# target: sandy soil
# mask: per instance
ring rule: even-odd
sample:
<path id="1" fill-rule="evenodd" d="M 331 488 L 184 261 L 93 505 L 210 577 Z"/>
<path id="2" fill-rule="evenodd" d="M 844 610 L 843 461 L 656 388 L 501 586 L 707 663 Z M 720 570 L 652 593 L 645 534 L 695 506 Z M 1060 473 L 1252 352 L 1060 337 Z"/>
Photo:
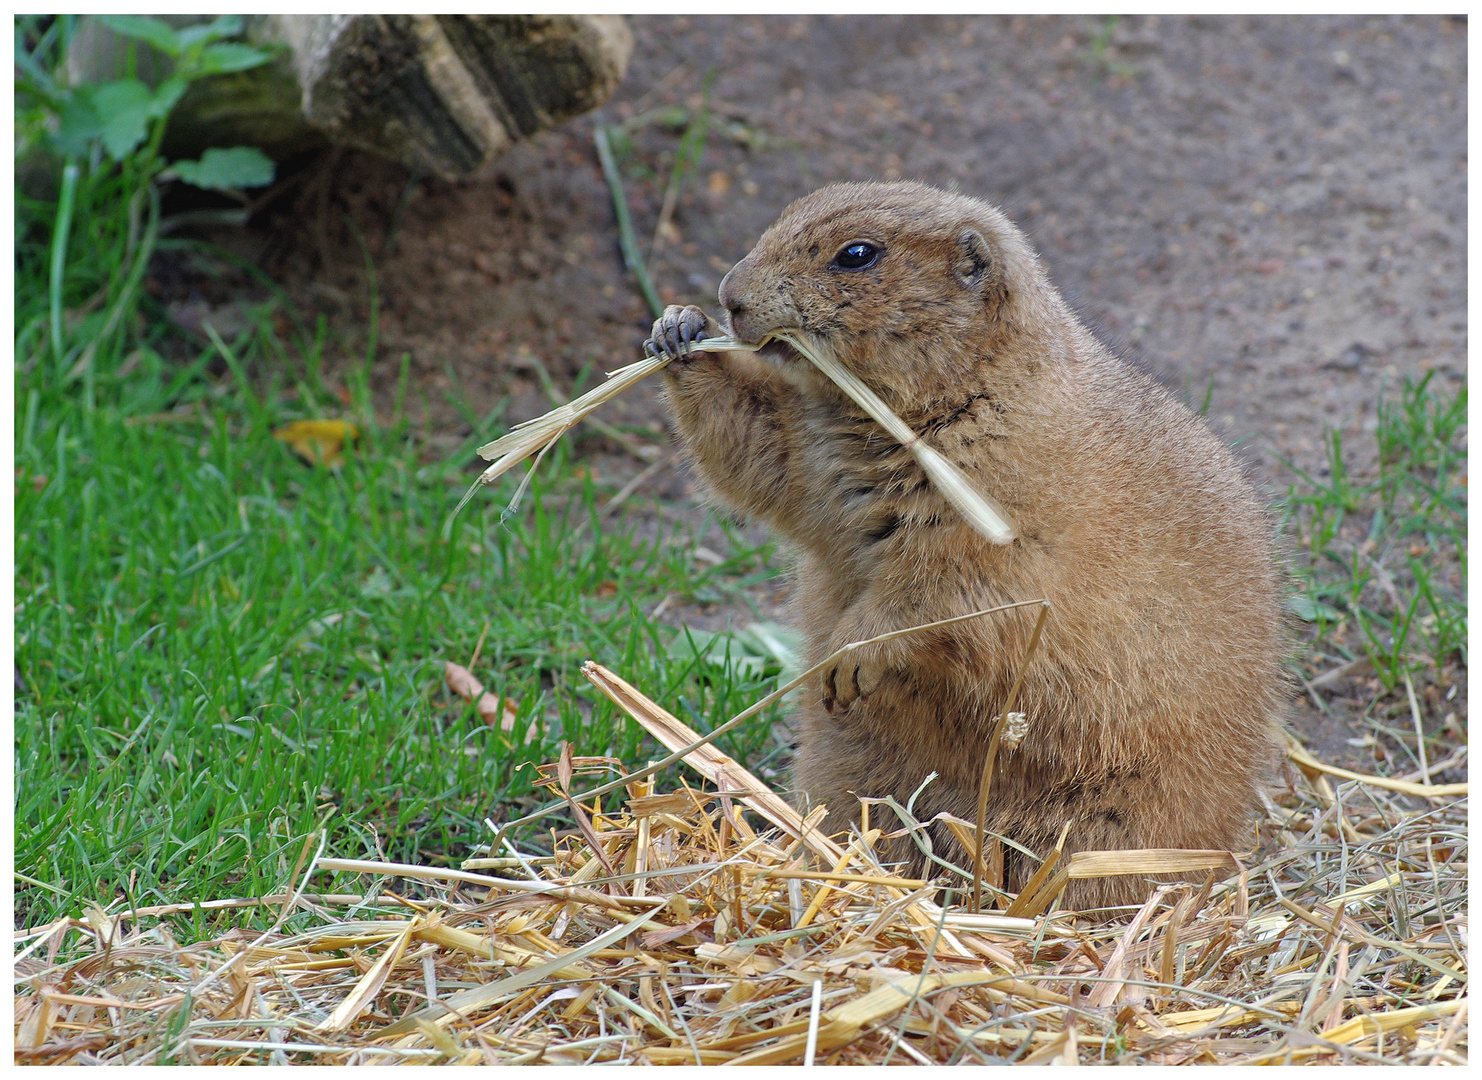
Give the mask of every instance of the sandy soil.
<path id="1" fill-rule="evenodd" d="M 600 118 L 616 124 L 668 106 L 698 107 L 707 77 L 715 126 L 649 264 L 665 300 L 714 306 L 719 278 L 789 201 L 831 180 L 911 177 L 984 197 L 1002 206 L 1038 247 L 1055 282 L 1105 340 L 1208 413 L 1274 500 L 1292 479 L 1279 457 L 1320 470 L 1324 427 L 1339 428 L 1361 464 L 1371 461 L 1376 398 L 1428 369 L 1452 390 L 1464 380 L 1466 347 L 1466 22 L 1451 18 L 1285 18 L 641 17 L 631 20 L 638 44 L 627 80 Z M 404 353 L 416 374 L 418 416 L 435 448 L 454 446 L 469 430 L 447 395 L 458 392 L 479 416 L 507 397 L 506 418 L 525 419 L 550 407 L 533 372 L 540 362 L 564 388 L 583 367 L 610 368 L 637 356 L 651 318 L 620 258 L 612 204 L 596 158 L 589 116 L 517 147 L 478 182 L 447 185 L 359 155 L 327 155 L 257 222 L 253 257 L 288 285 L 303 309 L 328 315 L 347 358 L 360 352 L 371 292 L 364 251 L 377 265 L 382 329 L 373 380 L 386 403 Z M 681 131 L 658 123 L 637 126 L 622 162 L 629 200 L 645 248 L 652 239 Z M 1327 721 L 1302 701 L 1293 722 L 1332 756 L 1343 757 L 1365 689 L 1357 681 Z M 663 410 L 642 391 L 611 406 L 605 418 L 662 442 Z M 614 485 L 644 466 L 606 440 L 582 443 Z M 661 469 L 648 486 L 684 514 L 694 490 L 680 469 Z M 704 610 L 671 612 L 705 622 Z"/>

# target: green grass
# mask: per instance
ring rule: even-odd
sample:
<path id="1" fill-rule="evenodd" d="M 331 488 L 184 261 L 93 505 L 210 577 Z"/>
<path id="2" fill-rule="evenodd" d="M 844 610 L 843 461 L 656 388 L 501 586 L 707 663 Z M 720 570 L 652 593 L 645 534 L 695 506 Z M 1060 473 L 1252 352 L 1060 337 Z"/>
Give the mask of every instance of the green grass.
<path id="1" fill-rule="evenodd" d="M 376 426 L 360 379 L 353 410 L 317 381 L 318 349 L 294 366 L 266 320 L 236 344 L 172 365 L 146 340 L 126 358 L 100 348 L 92 401 L 52 363 L 22 364 L 17 374 L 16 625 L 16 858 L 19 919 L 31 925 L 91 901 L 142 903 L 265 893 L 281 885 L 306 835 L 325 828 L 331 852 L 422 861 L 457 861 L 531 791 L 528 763 L 554 759 L 564 738 L 581 754 L 609 754 L 631 761 L 654 755 L 641 734 L 578 676 L 584 659 L 604 661 L 702 729 L 729 717 L 775 685 L 775 671 L 702 661 L 642 613 L 670 592 L 712 600 L 736 594 L 751 576 L 769 574 L 769 551 L 736 547 L 726 565 L 697 569 L 689 536 L 672 533 L 640 542 L 622 522 L 594 522 L 579 539 L 572 531 L 595 513 L 597 492 L 561 451 L 544 468 L 520 514 L 499 522 L 513 484 L 480 495 L 443 539 L 445 520 L 470 475 L 457 468 L 487 432 L 476 431 L 448 462 L 424 463 L 405 425 Z M 476 674 L 494 693 L 514 696 L 538 733 L 529 745 L 491 730 L 442 686 L 445 660 L 467 664 L 481 635 L 486 635 Z M 339 470 L 305 464 L 271 435 L 278 424 L 328 412 L 330 405 L 360 421 L 364 436 Z M 765 718 L 724 746 L 753 764 L 775 750 Z"/>
<path id="2" fill-rule="evenodd" d="M 1437 389 L 1429 373 L 1417 381 L 1406 378 L 1398 394 L 1383 394 L 1377 406 L 1377 474 L 1358 479 L 1352 472 L 1340 432 L 1325 434 L 1327 466 L 1316 476 L 1287 463 L 1296 478 L 1289 491 L 1283 528 L 1290 529 L 1298 547 L 1295 568 L 1299 589 L 1291 609 L 1310 626 L 1309 654 L 1319 669 L 1366 656 L 1371 661 L 1380 697 L 1399 692 L 1408 724 L 1410 710 L 1405 683 L 1452 684 L 1457 666 L 1467 666 L 1466 549 L 1467 514 L 1466 389 L 1452 395 Z"/>
<path id="3" fill-rule="evenodd" d="M 693 538 L 674 527 L 640 541 L 625 522 L 597 518 L 598 489 L 562 447 L 550 457 L 519 514 L 501 514 L 515 481 L 482 493 L 445 535 L 446 519 L 471 476 L 463 470 L 495 422 L 459 403 L 470 431 L 458 452 L 430 457 L 401 417 L 409 387 L 405 359 L 390 415 L 375 416 L 365 375 L 376 355 L 376 303 L 370 305 L 363 362 L 349 365 L 343 396 L 323 381 L 325 355 L 345 352 L 323 325 L 304 327 L 277 287 L 224 254 L 186 240 L 161 241 L 159 117 L 149 138 L 116 162 L 100 151 L 48 159 L 66 82 L 57 80 L 74 18 L 19 18 L 17 125 L 34 167 L 57 172 L 56 194 L 16 199 L 15 726 L 17 921 L 27 925 L 101 906 L 264 894 L 283 886 L 306 838 L 323 833 L 331 853 L 453 863 L 490 838 L 484 819 L 505 820 L 534 804 L 531 765 L 556 758 L 565 740 L 579 753 L 640 761 L 656 756 L 651 742 L 578 675 L 583 660 L 603 661 L 705 732 L 773 689 L 780 664 L 751 657 L 743 634 L 729 651 L 706 636 L 692 643 L 645 616 L 666 596 L 731 601 L 774 572 L 769 551 L 733 541 L 721 566 L 696 565 Z M 173 247 L 214 276 L 245 270 L 275 297 L 236 342 L 187 340 L 143 287 L 151 260 Z M 284 423 L 313 417 L 355 420 L 362 438 L 337 469 L 302 461 L 272 434 Z M 514 736 L 492 730 L 443 686 L 444 663 L 468 664 L 482 639 L 474 674 L 493 692 L 520 702 Z M 775 710 L 720 743 L 755 769 L 780 751 L 770 732 Z M 314 888 L 359 887 L 319 877 Z"/>

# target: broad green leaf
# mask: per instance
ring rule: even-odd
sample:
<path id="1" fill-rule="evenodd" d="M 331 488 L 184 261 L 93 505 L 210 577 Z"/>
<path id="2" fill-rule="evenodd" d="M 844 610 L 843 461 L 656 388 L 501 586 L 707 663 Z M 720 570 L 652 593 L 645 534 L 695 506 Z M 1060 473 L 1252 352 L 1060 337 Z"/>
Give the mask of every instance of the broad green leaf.
<path id="1" fill-rule="evenodd" d="M 117 160 L 122 160 L 135 150 L 147 137 L 147 123 L 152 114 L 153 93 L 144 83 L 136 79 L 125 79 L 97 86 L 92 95 L 93 107 L 101 124 L 103 143 L 109 154 Z"/>
<path id="2" fill-rule="evenodd" d="M 715 633 L 689 628 L 679 631 L 670 643 L 668 654 L 677 661 L 697 657 L 705 664 L 723 668 L 728 665 L 739 675 L 749 678 L 759 678 L 797 667 L 801 641 L 796 633 L 774 623 L 753 623 L 739 630 Z"/>
<path id="3" fill-rule="evenodd" d="M 58 151 L 63 157 L 86 154 L 92 141 L 102 137 L 103 127 L 93 100 L 96 87 L 86 86 L 77 89 L 66 97 L 59 111 L 57 128 L 52 138 Z"/>
<path id="4" fill-rule="evenodd" d="M 164 119 L 188 88 L 188 81 L 179 77 L 172 77 L 165 80 L 154 90 L 149 108 L 150 116 L 157 119 Z"/>
<path id="5" fill-rule="evenodd" d="M 129 78 L 96 85 L 91 88 L 93 104 L 99 116 L 105 120 L 113 114 L 147 107 L 152 99 L 153 93 L 148 86 L 138 79 Z"/>
<path id="6" fill-rule="evenodd" d="M 175 30 L 159 19 L 150 16 L 128 15 L 97 15 L 98 20 L 116 33 L 142 40 L 172 57 L 178 56 L 182 50 L 182 43 Z"/>
<path id="7" fill-rule="evenodd" d="M 770 657 L 779 663 L 783 669 L 801 669 L 801 659 L 805 645 L 801 632 L 772 621 L 756 621 L 747 625 L 736 635 L 750 646 L 750 651 L 757 655 Z"/>
<path id="8" fill-rule="evenodd" d="M 239 43 L 215 43 L 207 46 L 202 53 L 200 68 L 201 74 L 218 74 L 247 70 L 261 65 L 271 59 L 271 53 L 253 46 Z"/>
<path id="9" fill-rule="evenodd" d="M 111 157 L 121 161 L 126 158 L 144 142 L 147 135 L 147 113 L 141 110 L 118 113 L 104 120 L 102 135 L 104 145 Z"/>
<path id="10" fill-rule="evenodd" d="M 183 48 L 187 48 L 196 45 L 234 36 L 242 32 L 243 25 L 241 17 L 237 15 L 222 15 L 208 23 L 197 24 L 181 28 L 176 32 Z"/>
<path id="11" fill-rule="evenodd" d="M 273 161 L 255 147 L 235 147 L 226 149 L 216 148 L 206 150 L 198 161 L 182 161 L 174 163 L 172 170 L 184 181 L 200 188 L 221 189 L 263 186 L 272 182 L 276 171 Z"/>

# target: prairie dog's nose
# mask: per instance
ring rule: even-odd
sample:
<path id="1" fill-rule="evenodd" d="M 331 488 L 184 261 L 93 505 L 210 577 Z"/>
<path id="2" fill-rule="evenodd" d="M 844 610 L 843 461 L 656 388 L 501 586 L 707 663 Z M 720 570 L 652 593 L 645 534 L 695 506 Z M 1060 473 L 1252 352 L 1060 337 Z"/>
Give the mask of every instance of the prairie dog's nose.
<path id="1" fill-rule="evenodd" d="M 748 336 L 755 328 L 748 326 L 749 315 L 755 312 L 756 306 L 750 290 L 746 287 L 750 268 L 748 256 L 735 264 L 722 280 L 718 292 L 719 302 L 726 311 L 730 330 L 733 336 L 744 341 L 752 339 Z"/>
<path id="2" fill-rule="evenodd" d="M 737 263 L 723 278 L 719 286 L 718 297 L 721 306 L 733 315 L 743 311 L 745 306 L 740 297 L 737 287 L 737 271 L 741 269 L 743 263 Z"/>

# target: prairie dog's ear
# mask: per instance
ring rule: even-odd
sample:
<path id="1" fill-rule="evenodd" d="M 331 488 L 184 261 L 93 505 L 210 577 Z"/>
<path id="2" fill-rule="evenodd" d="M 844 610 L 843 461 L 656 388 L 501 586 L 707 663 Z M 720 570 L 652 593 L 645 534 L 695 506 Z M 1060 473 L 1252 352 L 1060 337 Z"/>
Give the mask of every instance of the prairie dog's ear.
<path id="1" fill-rule="evenodd" d="M 994 263 L 992 251 L 987 241 L 976 229 L 967 228 L 957 238 L 957 257 L 953 268 L 954 276 L 967 289 L 977 291 L 993 277 Z"/>

